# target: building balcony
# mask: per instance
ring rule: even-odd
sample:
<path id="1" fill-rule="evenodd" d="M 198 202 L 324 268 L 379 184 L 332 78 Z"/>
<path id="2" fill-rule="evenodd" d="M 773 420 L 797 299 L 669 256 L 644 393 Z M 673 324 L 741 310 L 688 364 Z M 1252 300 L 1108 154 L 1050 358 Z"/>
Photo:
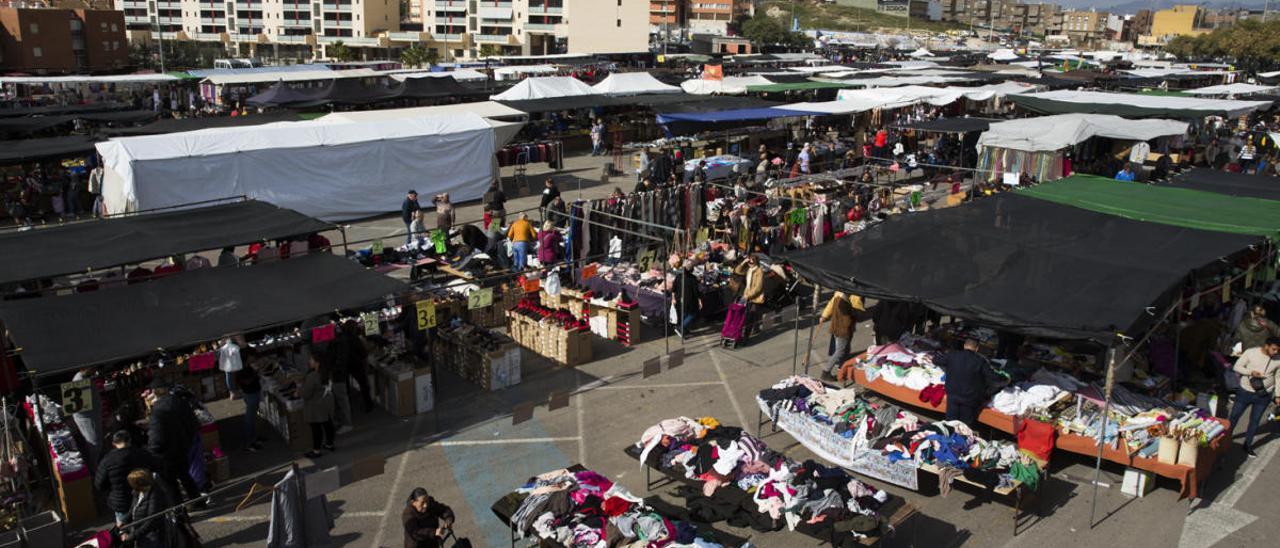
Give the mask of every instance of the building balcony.
<path id="1" fill-rule="evenodd" d="M 126 0 L 122 2 L 121 9 L 142 9 L 144 10 L 148 8 L 147 2 L 143 1 L 134 1 Z"/>
<path id="2" fill-rule="evenodd" d="M 478 7 L 482 9 L 485 8 L 498 8 L 509 9 L 513 8 L 513 3 L 509 1 L 503 2 L 502 1 L 496 2 L 485 0 L 480 0 Z"/>
<path id="3" fill-rule="evenodd" d="M 283 44 L 314 44 L 313 35 L 275 35 L 272 42 Z"/>
<path id="4" fill-rule="evenodd" d="M 457 0 L 442 1 L 438 0 L 435 3 L 435 7 L 437 11 L 462 12 L 467 11 L 467 4 L 465 1 Z"/>
<path id="5" fill-rule="evenodd" d="M 318 36 L 317 41 L 322 44 L 333 44 L 340 41 L 349 46 L 375 47 L 382 46 L 381 39 L 374 37 L 346 37 L 324 36 Z"/>
<path id="6" fill-rule="evenodd" d="M 205 25 L 224 24 L 225 20 L 225 17 L 201 17 L 200 20 L 201 24 Z"/>
<path id="7" fill-rule="evenodd" d="M 324 27 L 331 28 L 352 28 L 352 20 L 336 20 L 324 19 L 323 22 Z"/>
<path id="8" fill-rule="evenodd" d="M 533 15 L 560 15 L 564 13 L 564 7 L 557 7 L 542 5 L 535 6 L 531 5 L 529 8 L 529 13 Z"/>
<path id="9" fill-rule="evenodd" d="M 511 35 L 507 34 L 472 34 L 473 37 L 477 43 L 486 43 L 507 44 Z"/>
<path id="10" fill-rule="evenodd" d="M 157 9 L 182 9 L 182 4 L 178 1 L 172 1 L 160 0 L 155 3 Z"/>
<path id="11" fill-rule="evenodd" d="M 312 24 L 311 19 L 282 19 L 282 26 L 289 27 L 296 27 L 309 28 Z"/>
<path id="12" fill-rule="evenodd" d="M 388 32 L 386 37 L 390 40 L 400 42 L 421 42 L 429 40 L 429 33 L 421 32 Z"/>
<path id="13" fill-rule="evenodd" d="M 447 41 L 458 42 L 462 40 L 464 34 L 432 34 L 432 39 L 440 41 Z"/>
<path id="14" fill-rule="evenodd" d="M 351 3 L 324 3 L 322 4 L 324 12 L 325 11 L 350 12 L 353 7 Z"/>
<path id="15" fill-rule="evenodd" d="M 159 16 L 156 18 L 158 23 L 163 24 L 173 24 L 182 25 L 183 21 L 182 17 Z"/>
<path id="16" fill-rule="evenodd" d="M 526 32 L 535 33 L 553 33 L 555 30 L 556 24 L 542 23 L 527 23 L 523 26 Z"/>
<path id="17" fill-rule="evenodd" d="M 150 19 L 146 16 L 138 16 L 126 15 L 124 17 L 126 24 L 150 24 Z"/>
<path id="18" fill-rule="evenodd" d="M 194 41 L 211 42 L 220 42 L 224 41 L 227 35 L 224 33 L 201 33 L 197 32 L 189 35 Z"/>

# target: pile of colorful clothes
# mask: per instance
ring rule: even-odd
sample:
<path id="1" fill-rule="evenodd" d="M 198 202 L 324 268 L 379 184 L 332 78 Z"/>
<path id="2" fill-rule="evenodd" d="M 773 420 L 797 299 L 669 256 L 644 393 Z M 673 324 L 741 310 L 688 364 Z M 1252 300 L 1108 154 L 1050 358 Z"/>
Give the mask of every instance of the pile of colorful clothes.
<path id="1" fill-rule="evenodd" d="M 888 383 L 920 391 L 934 385 L 942 384 L 945 376 L 941 368 L 934 365 L 934 352 L 939 349 L 920 345 L 911 345 L 893 343 L 879 346 L 872 346 L 859 359 L 858 365 L 866 374 L 870 382 L 879 378 Z"/>
<path id="2" fill-rule="evenodd" d="M 791 530 L 830 527 L 855 539 L 878 534 L 885 522 L 877 511 L 888 499 L 887 493 L 851 477 L 842 470 L 827 467 L 812 461 L 797 462 L 771 450 L 760 440 L 735 427 L 722 426 L 713 418 L 692 419 L 682 417 L 663 421 L 645 431 L 637 445 L 641 462 L 649 466 L 701 482 L 701 492 L 686 496 L 690 513 L 695 520 L 711 522 L 726 520 L 734 527 L 748 526 L 765 531 L 779 529 L 784 525 Z"/>
<path id="3" fill-rule="evenodd" d="M 532 478 L 508 497 L 521 501 L 510 519 L 512 528 L 521 539 L 530 535 L 561 546 L 588 548 L 637 544 L 655 548 L 718 548 L 720 544 L 701 538 L 690 523 L 674 521 L 658 513 L 624 488 L 595 472 L 578 468 L 577 472 L 564 469 L 551 471 Z"/>
<path id="4" fill-rule="evenodd" d="M 903 411 L 893 405 L 874 404 L 857 395 L 854 388 L 837 389 L 826 386 L 816 379 L 803 376 L 791 376 L 758 393 L 758 401 L 771 417 L 778 417 L 781 410 L 805 415 L 812 421 L 830 426 L 836 433 L 849 440 L 854 452 L 867 450 L 889 430 L 905 428 L 913 429 L 919 419 L 915 415 Z"/>

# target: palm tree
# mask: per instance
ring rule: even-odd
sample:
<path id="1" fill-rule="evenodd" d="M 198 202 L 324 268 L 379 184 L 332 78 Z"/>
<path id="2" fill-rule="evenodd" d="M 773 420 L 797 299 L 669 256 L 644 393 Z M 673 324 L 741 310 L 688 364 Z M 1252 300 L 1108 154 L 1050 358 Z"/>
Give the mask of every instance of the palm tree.
<path id="1" fill-rule="evenodd" d="M 425 64 L 430 65 L 426 48 L 419 44 L 415 44 L 401 51 L 400 60 L 404 66 L 417 68 Z"/>
<path id="2" fill-rule="evenodd" d="M 355 52 L 341 40 L 338 40 L 328 48 L 329 56 L 333 59 L 345 62 L 355 60 Z"/>

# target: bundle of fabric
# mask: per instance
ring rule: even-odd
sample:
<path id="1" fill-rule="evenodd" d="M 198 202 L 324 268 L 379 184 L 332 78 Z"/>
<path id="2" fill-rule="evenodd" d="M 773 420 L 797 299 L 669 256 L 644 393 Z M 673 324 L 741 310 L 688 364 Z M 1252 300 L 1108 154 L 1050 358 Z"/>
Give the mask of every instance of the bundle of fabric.
<path id="1" fill-rule="evenodd" d="M 884 521 L 877 511 L 888 499 L 887 493 L 851 477 L 842 470 L 826 467 L 813 461 L 797 462 L 771 450 L 761 441 L 734 427 L 722 426 L 713 418 L 692 419 L 682 417 L 663 421 L 645 431 L 637 445 L 642 448 L 641 463 L 703 483 L 701 492 L 690 495 L 689 507 L 695 519 L 710 521 L 728 520 L 733 526 L 750 526 L 760 530 L 774 530 L 784 525 L 794 531 L 799 526 L 832 526 L 837 531 L 850 533 L 847 538 L 859 538 L 878 533 Z"/>
<path id="2" fill-rule="evenodd" d="M 562 546 L 589 548 L 630 545 L 658 548 L 679 548 L 683 547 L 718 548 L 719 544 L 700 538 L 691 524 L 672 520 L 660 514 L 619 485 L 593 471 L 560 469 L 535 476 L 508 497 L 523 498 L 511 518 L 512 529 L 522 538 L 533 536 Z"/>
<path id="3" fill-rule="evenodd" d="M 804 376 L 791 376 L 757 394 L 762 407 L 768 408 L 770 417 L 778 418 L 780 410 L 807 415 L 810 420 L 829 426 L 838 434 L 849 440 L 854 452 L 868 450 L 888 432 L 896 428 L 914 429 L 919 420 L 916 416 L 891 405 L 875 404 L 857 395 L 855 388 L 836 389 L 829 387 L 812 378 Z"/>
<path id="4" fill-rule="evenodd" d="M 934 351 L 926 349 L 913 349 L 902 343 L 893 343 L 884 345 L 870 347 L 864 355 L 860 357 L 858 366 L 867 373 L 869 380 L 882 379 L 888 383 L 917 390 L 922 390 L 930 386 L 943 383 L 944 374 L 941 369 L 933 364 Z"/>
<path id="5" fill-rule="evenodd" d="M 1038 477 L 1039 468 L 1035 461 L 1020 453 L 1016 443 L 1004 440 L 987 441 L 977 435 L 961 421 L 940 421 L 935 423 L 920 425 L 914 429 L 893 427 L 877 445 L 893 461 L 908 460 L 936 466 L 943 470 L 942 484 L 945 495 L 950 480 L 961 473 L 968 479 L 996 488 L 1004 488 L 1012 485 L 1013 480 L 1021 480 L 1025 483 L 1034 483 L 1035 479 L 1027 479 L 1028 475 Z"/>

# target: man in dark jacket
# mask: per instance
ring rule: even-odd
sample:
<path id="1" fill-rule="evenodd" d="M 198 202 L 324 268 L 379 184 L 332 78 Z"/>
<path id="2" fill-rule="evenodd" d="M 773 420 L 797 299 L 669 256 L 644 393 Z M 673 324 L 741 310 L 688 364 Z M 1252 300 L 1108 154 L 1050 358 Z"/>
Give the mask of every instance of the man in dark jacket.
<path id="1" fill-rule="evenodd" d="M 979 343 L 971 339 L 965 341 L 962 349 L 949 352 L 934 362 L 946 372 L 945 387 L 947 401 L 947 420 L 960 420 L 972 427 L 976 426 L 979 414 L 988 401 L 991 389 L 1001 383 L 1001 378 L 995 373 L 987 359 L 977 352 Z"/>
<path id="2" fill-rule="evenodd" d="M 412 224 L 421 208 L 418 200 L 418 196 L 415 190 L 409 190 L 405 199 L 402 203 L 401 213 L 402 219 L 406 227 L 407 234 L 406 241 L 406 246 L 413 243 L 413 236 Z"/>
<path id="3" fill-rule="evenodd" d="M 107 498 L 107 506 L 114 512 L 117 526 L 124 524 L 131 506 L 131 489 L 127 480 L 129 473 L 135 469 L 146 469 L 154 472 L 160 470 L 162 465 L 155 456 L 143 449 L 132 446 L 132 437 L 127 431 L 121 430 L 116 432 L 111 439 L 113 450 L 106 454 L 98 466 L 95 476 L 95 487 L 99 493 Z"/>
<path id="4" fill-rule="evenodd" d="M 677 335 L 682 338 L 686 338 L 699 313 L 699 283 L 690 266 L 686 266 L 678 259 L 672 263 L 672 267 L 678 271 L 675 288 L 675 298 L 672 302 L 676 308 L 676 317 L 680 319 L 677 328 Z"/>
<path id="5" fill-rule="evenodd" d="M 414 489 L 402 514 L 402 522 L 405 534 L 404 548 L 436 548 L 442 545 L 443 540 L 447 537 L 455 519 L 455 515 L 450 507 L 433 499 L 423 487 Z"/>
<path id="6" fill-rule="evenodd" d="M 153 386 L 151 397 L 152 401 L 148 435 L 148 449 L 160 458 L 163 464 L 161 474 L 171 485 L 171 491 L 176 498 L 178 494 L 176 487 L 180 484 L 185 491 L 187 500 L 199 496 L 201 492 L 189 472 L 188 456 L 199 427 L 198 422 L 189 404 L 172 394 L 167 386 Z"/>

